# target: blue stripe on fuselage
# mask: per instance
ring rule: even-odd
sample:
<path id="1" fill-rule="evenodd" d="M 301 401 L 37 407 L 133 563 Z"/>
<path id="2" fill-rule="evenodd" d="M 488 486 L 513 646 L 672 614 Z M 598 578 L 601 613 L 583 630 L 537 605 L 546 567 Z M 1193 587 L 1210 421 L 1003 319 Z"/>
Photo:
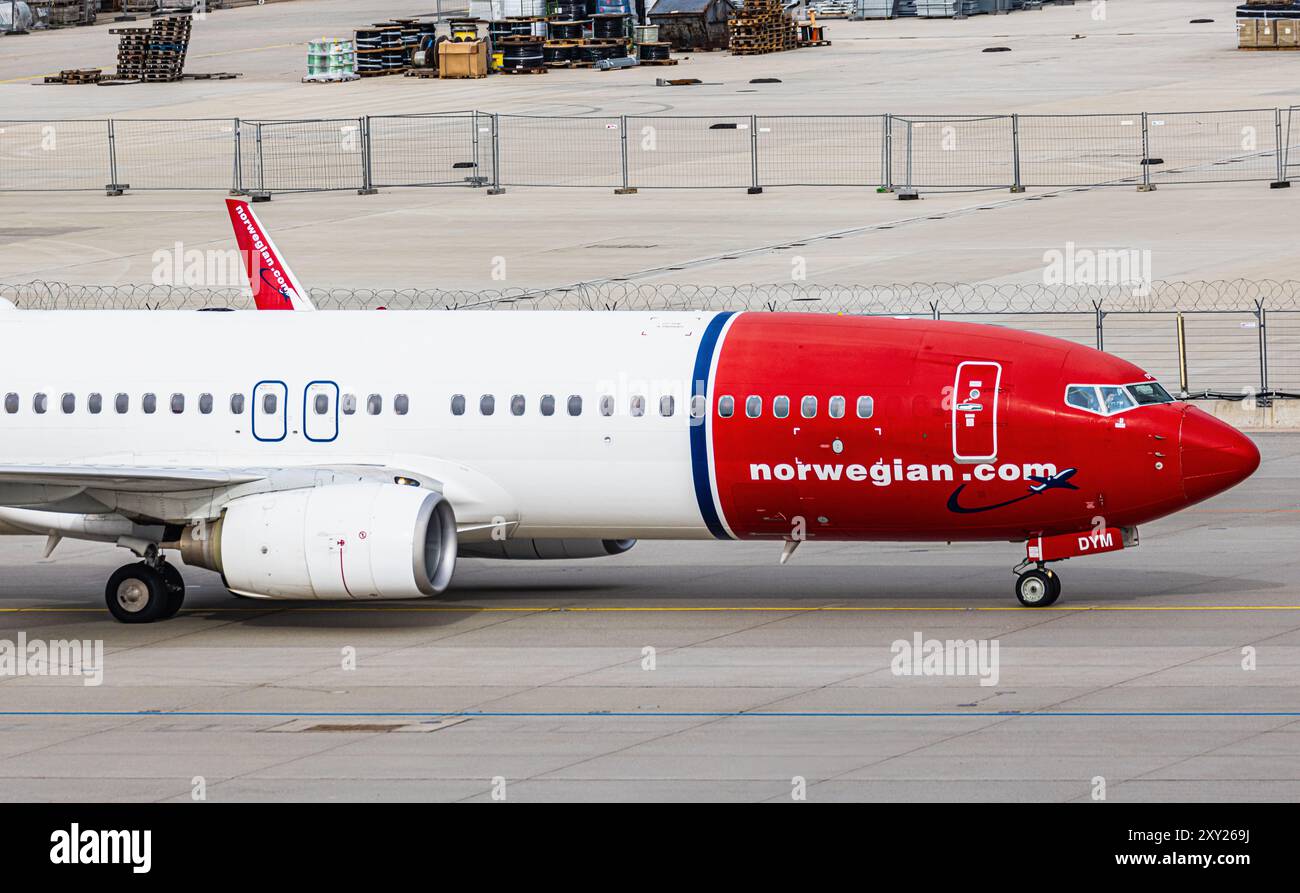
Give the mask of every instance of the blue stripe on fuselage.
<path id="1" fill-rule="evenodd" d="M 692 394 L 705 396 L 704 417 L 690 420 L 690 441 L 692 472 L 696 497 L 701 516 L 711 533 L 718 539 L 730 539 L 716 510 L 709 466 L 707 434 L 707 420 L 712 412 L 711 398 L 708 392 L 710 372 L 721 332 L 734 312 L 723 312 L 716 315 L 707 326 L 698 349 L 692 381 Z"/>

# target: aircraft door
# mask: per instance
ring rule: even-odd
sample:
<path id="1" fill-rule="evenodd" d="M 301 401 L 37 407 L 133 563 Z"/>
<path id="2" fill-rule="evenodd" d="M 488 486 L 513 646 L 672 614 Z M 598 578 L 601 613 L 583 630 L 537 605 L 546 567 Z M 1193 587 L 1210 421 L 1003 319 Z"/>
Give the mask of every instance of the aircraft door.
<path id="1" fill-rule="evenodd" d="M 287 385 L 281 381 L 266 380 L 257 383 L 253 391 L 252 410 L 252 431 L 255 439 L 262 442 L 279 442 L 285 440 L 287 433 Z"/>
<path id="2" fill-rule="evenodd" d="M 988 462 L 996 460 L 998 449 L 998 431 L 997 418 L 999 406 L 1001 367 L 998 363 L 982 361 L 969 361 L 958 364 L 951 401 L 952 409 L 953 454 L 957 462 Z"/>
<path id="3" fill-rule="evenodd" d="M 339 421 L 339 386 L 331 381 L 318 380 L 310 382 L 305 388 L 303 407 L 303 430 L 305 438 L 312 442 L 332 442 L 337 438 Z"/>

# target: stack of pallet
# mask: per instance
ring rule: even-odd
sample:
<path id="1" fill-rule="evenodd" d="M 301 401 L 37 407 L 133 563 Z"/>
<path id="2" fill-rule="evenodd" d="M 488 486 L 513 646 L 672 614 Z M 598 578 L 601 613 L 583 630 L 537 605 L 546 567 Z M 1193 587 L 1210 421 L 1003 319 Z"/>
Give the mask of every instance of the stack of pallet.
<path id="1" fill-rule="evenodd" d="M 110 33 L 120 36 L 119 44 L 117 78 L 121 80 L 165 81 L 179 81 L 182 77 L 192 22 L 189 16 L 177 16 L 156 19 L 149 28 L 131 28 L 111 29 Z"/>
<path id="2" fill-rule="evenodd" d="M 795 21 L 784 9 L 781 0 L 747 0 L 729 24 L 731 53 L 735 55 L 746 55 L 763 54 L 795 49 L 798 45 Z"/>
<path id="3" fill-rule="evenodd" d="M 93 24 L 96 20 L 96 15 L 99 8 L 99 2 L 90 0 L 51 0 L 48 4 L 48 27 L 55 27 Z"/>

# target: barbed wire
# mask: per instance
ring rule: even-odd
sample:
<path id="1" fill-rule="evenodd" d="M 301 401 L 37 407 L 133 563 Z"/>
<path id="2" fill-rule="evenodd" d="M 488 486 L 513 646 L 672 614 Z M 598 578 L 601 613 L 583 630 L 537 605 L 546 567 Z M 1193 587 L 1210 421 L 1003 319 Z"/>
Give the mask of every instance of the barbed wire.
<path id="1" fill-rule="evenodd" d="M 868 285 L 761 284 L 705 285 L 670 283 L 601 282 L 538 289 L 514 288 L 487 290 L 423 289 L 311 288 L 312 301 L 320 310 L 581 310 L 598 311 L 748 310 L 821 312 L 863 315 L 965 315 L 1094 313 L 1256 313 L 1260 308 L 1272 311 L 1300 311 L 1300 280 L 1232 280 L 1158 281 L 1143 284 L 941 283 L 903 283 Z M 249 288 L 225 287 L 211 288 L 153 284 L 89 285 L 36 280 L 20 284 L 0 284 L 0 297 L 25 310 L 155 310 L 252 309 L 256 306 Z"/>

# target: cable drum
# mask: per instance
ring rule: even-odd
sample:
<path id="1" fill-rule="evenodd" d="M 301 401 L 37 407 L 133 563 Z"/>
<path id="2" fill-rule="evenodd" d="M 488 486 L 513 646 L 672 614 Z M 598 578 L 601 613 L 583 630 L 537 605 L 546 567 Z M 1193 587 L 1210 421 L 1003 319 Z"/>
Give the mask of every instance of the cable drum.
<path id="1" fill-rule="evenodd" d="M 579 49 L 579 61 L 592 63 L 607 59 L 613 59 L 624 53 L 624 48 L 616 41 L 599 41 L 591 40 L 581 45 Z"/>
<path id="2" fill-rule="evenodd" d="M 549 42 L 543 45 L 543 58 L 545 63 L 549 65 L 557 65 L 566 64 L 577 60 L 578 54 L 578 46 L 572 43 L 556 42 Z"/>
<path id="3" fill-rule="evenodd" d="M 564 21 L 573 21 L 585 19 L 587 15 L 587 8 L 585 0 L 554 0 L 550 5 L 552 18 Z"/>
<path id="4" fill-rule="evenodd" d="M 626 38 L 626 25 L 628 17 L 621 14 L 597 14 L 592 17 L 593 31 L 593 37 L 599 39 L 609 39 L 620 40 Z"/>
<path id="5" fill-rule="evenodd" d="M 638 45 L 638 54 L 640 62 L 661 61 L 668 60 L 670 57 L 671 42 L 646 42 Z"/>
<path id="6" fill-rule="evenodd" d="M 515 36 L 504 40 L 501 46 L 503 57 L 503 68 L 516 70 L 523 69 L 533 69 L 542 67 L 544 57 L 542 40 L 537 38 Z"/>
<path id="7" fill-rule="evenodd" d="M 549 37 L 553 40 L 579 40 L 583 38 L 584 31 L 589 23 L 585 21 L 554 21 L 549 23 Z"/>

